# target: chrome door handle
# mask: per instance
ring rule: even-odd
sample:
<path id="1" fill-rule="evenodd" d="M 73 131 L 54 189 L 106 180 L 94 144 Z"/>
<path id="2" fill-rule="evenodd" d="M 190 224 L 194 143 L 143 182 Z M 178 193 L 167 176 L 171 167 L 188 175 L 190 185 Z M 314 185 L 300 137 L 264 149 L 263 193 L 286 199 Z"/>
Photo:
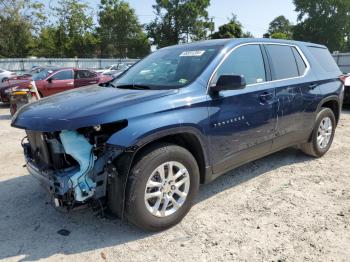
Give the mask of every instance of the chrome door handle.
<path id="1" fill-rule="evenodd" d="M 66 84 L 68 85 L 74 85 L 74 83 L 72 82 L 68 83 Z"/>

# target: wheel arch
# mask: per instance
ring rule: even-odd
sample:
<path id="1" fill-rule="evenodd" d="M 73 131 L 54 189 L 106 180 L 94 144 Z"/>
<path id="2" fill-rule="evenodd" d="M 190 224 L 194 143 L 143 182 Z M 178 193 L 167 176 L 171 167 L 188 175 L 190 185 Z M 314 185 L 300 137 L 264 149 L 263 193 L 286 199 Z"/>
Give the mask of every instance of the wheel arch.
<path id="1" fill-rule="evenodd" d="M 328 108 L 332 110 L 334 114 L 336 119 L 336 123 L 338 124 L 340 117 L 341 109 L 341 105 L 339 97 L 334 95 L 334 96 L 327 97 L 321 100 L 321 101 L 318 106 L 317 110 L 317 114 L 323 108 Z"/>
<path id="2" fill-rule="evenodd" d="M 193 127 L 180 127 L 178 128 L 173 128 L 164 130 L 147 135 L 133 144 L 122 150 L 124 150 L 122 154 L 118 155 L 114 162 L 116 167 L 117 172 L 116 175 L 108 178 L 110 180 L 108 184 L 113 184 L 115 185 L 113 189 L 108 190 L 109 206 L 112 212 L 122 218 L 124 217 L 125 201 L 128 179 L 130 170 L 140 154 L 146 150 L 158 144 L 169 143 L 184 147 L 186 149 L 193 155 L 197 162 L 200 174 L 200 183 L 205 183 L 211 171 L 211 168 L 209 164 L 209 158 L 205 141 L 199 130 Z"/>
<path id="3" fill-rule="evenodd" d="M 200 182 L 204 183 L 206 179 L 207 170 L 209 165 L 205 147 L 203 141 L 193 132 L 188 131 L 181 131 L 173 133 L 160 135 L 144 141 L 137 145 L 137 150 L 135 151 L 134 160 L 143 152 L 149 148 L 158 144 L 165 143 L 174 144 L 182 147 L 186 149 L 193 155 L 197 162 L 199 168 L 200 174 Z"/>

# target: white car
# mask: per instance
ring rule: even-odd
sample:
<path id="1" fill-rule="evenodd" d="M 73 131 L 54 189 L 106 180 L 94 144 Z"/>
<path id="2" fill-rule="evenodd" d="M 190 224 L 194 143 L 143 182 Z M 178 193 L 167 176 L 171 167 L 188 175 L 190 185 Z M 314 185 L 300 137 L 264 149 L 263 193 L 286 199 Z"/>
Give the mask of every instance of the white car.
<path id="1" fill-rule="evenodd" d="M 9 71 L 0 69 L 0 81 L 1 83 L 12 77 L 16 75 L 16 73 Z"/>
<path id="2" fill-rule="evenodd" d="M 116 71 L 124 71 L 130 67 L 128 65 L 123 63 L 118 63 L 120 64 L 116 64 L 109 66 L 108 66 L 101 70 L 97 70 L 96 72 L 104 74 L 108 74 Z"/>

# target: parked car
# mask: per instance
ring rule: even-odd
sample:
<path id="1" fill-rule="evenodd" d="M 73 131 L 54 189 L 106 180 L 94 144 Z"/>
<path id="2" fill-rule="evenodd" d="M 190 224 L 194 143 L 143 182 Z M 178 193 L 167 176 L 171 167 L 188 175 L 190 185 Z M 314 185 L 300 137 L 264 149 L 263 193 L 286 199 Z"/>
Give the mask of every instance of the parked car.
<path id="1" fill-rule="evenodd" d="M 35 81 L 35 84 L 41 97 L 45 97 L 61 92 L 80 87 L 96 84 L 104 83 L 110 81 L 112 77 L 99 74 L 90 70 L 83 69 L 69 68 L 47 68 L 42 71 L 38 73 L 31 77 L 31 79 L 9 81 L 6 85 L 0 86 L 0 92 L 1 100 L 5 103 L 9 103 L 9 97 L 12 88 L 26 88 L 31 85 L 31 81 Z"/>
<path id="2" fill-rule="evenodd" d="M 302 42 L 262 39 L 214 40 L 168 47 L 151 54 L 128 70 L 125 74 L 109 83 L 109 87 L 92 86 L 78 91 L 74 90 L 26 105 L 12 118 L 12 126 L 26 130 L 27 140 L 23 142 L 24 154 L 29 172 L 43 182 L 49 190 L 56 206 L 71 208 L 90 201 L 106 199 L 108 206 L 112 212 L 147 230 L 163 230 L 176 224 L 187 214 L 194 202 L 200 184 L 209 182 L 238 166 L 291 146 L 297 146 L 307 154 L 314 157 L 321 157 L 330 149 L 340 116 L 344 92 L 341 72 L 325 46 Z"/>
<path id="3" fill-rule="evenodd" d="M 4 82 L 8 80 L 10 78 L 16 75 L 16 73 L 14 72 L 9 71 L 1 69 L 0 70 L 0 82 Z"/>
<path id="4" fill-rule="evenodd" d="M 344 105 L 349 106 L 350 106 L 350 75 L 349 73 L 344 81 L 345 81 L 344 87 L 345 86 L 344 103 Z"/>
<path id="5" fill-rule="evenodd" d="M 126 70 L 131 66 L 125 63 L 119 63 L 117 64 L 113 64 L 115 65 L 108 66 L 101 70 L 97 70 L 96 72 L 104 74 L 111 74 L 113 72 L 118 72 L 122 71 L 122 72 Z"/>
<path id="6" fill-rule="evenodd" d="M 10 96 L 10 113 L 12 117 L 22 106 L 23 106 L 39 99 L 38 94 L 35 89 L 35 87 L 28 86 L 30 87 L 26 88 L 20 88 L 20 87 L 12 89 Z"/>
<path id="7" fill-rule="evenodd" d="M 57 67 L 51 66 L 33 66 L 30 71 L 15 75 L 5 80 L 30 80 L 32 77 L 34 75 L 41 72 L 42 71 L 46 69 L 53 69 Z"/>

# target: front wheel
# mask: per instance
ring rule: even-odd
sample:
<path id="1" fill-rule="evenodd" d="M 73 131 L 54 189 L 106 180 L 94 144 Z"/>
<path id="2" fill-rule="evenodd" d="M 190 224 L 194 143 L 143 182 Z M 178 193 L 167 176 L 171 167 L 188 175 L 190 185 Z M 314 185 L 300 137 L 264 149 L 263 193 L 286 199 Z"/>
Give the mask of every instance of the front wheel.
<path id="1" fill-rule="evenodd" d="M 189 151 L 179 146 L 164 144 L 149 149 L 142 153 L 131 170 L 128 185 L 126 204 L 126 216 L 129 221 L 143 229 L 151 231 L 157 231 L 166 229 L 180 222 L 188 212 L 192 206 L 199 187 L 199 170 L 195 159 Z"/>
<path id="2" fill-rule="evenodd" d="M 302 151 L 307 154 L 314 157 L 322 157 L 329 149 L 333 141 L 334 136 L 336 127 L 336 120 L 334 114 L 332 110 L 328 108 L 322 108 L 318 114 L 316 118 L 315 126 L 313 131 L 311 141 L 308 143 L 301 145 Z"/>

